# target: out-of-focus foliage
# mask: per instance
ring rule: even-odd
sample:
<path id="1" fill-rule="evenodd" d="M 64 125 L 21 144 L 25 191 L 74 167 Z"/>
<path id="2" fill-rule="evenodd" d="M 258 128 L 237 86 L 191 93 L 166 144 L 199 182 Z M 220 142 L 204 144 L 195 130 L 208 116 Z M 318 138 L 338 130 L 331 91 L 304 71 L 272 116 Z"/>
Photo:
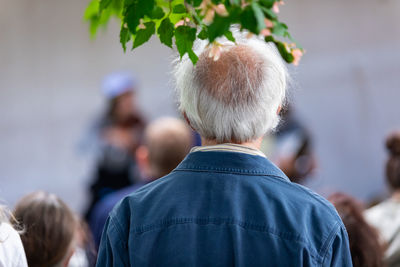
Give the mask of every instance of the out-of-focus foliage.
<path id="1" fill-rule="evenodd" d="M 144 44 L 155 34 L 159 37 L 160 41 L 167 46 L 172 48 L 174 43 L 181 57 L 187 53 L 194 65 L 198 59 L 197 55 L 193 52 L 193 44 L 196 39 L 208 40 L 213 48 L 220 46 L 215 40 L 219 37 L 224 36 L 230 40 L 235 41 L 230 29 L 232 25 L 239 25 L 241 30 L 246 30 L 250 33 L 263 36 L 266 42 L 273 42 L 286 62 L 297 65 L 303 53 L 303 49 L 298 46 L 289 33 L 287 25 L 278 20 L 279 6 L 284 2 L 280 0 L 92 0 L 85 11 L 84 18 L 90 22 L 90 33 L 94 37 L 100 27 L 106 25 L 112 16 L 121 20 L 120 41 L 125 52 L 128 43 L 132 40 L 132 49 Z M 213 52 L 219 49 L 212 49 Z"/>

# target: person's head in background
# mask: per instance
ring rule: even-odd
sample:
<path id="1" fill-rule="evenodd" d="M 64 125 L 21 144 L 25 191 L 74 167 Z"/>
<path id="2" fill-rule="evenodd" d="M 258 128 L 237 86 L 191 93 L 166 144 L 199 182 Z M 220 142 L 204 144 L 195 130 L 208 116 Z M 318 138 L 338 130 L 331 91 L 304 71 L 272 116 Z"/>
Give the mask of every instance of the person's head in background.
<path id="1" fill-rule="evenodd" d="M 67 266 L 70 259 L 73 254 L 75 245 L 75 236 L 78 225 L 77 219 L 74 214 L 66 204 L 59 198 L 55 195 L 39 191 L 30 194 L 22 198 L 17 204 L 14 211 L 14 215 L 19 224 L 23 229 L 23 233 L 21 237 L 25 250 L 29 267 L 62 267 Z"/>
<path id="2" fill-rule="evenodd" d="M 137 117 L 136 99 L 135 92 L 137 88 L 138 82 L 132 75 L 127 72 L 116 72 L 110 74 L 104 78 L 102 85 L 102 90 L 108 101 L 108 109 L 106 115 L 109 123 L 124 126 L 129 126 L 135 123 L 138 118 Z"/>
<path id="3" fill-rule="evenodd" d="M 389 185 L 394 195 L 400 197 L 400 131 L 396 131 L 389 136 L 386 141 L 386 147 L 388 151 L 389 155 L 386 165 L 386 178 Z"/>
<path id="4" fill-rule="evenodd" d="M 180 109 L 190 125 L 201 135 L 203 145 L 208 145 L 225 143 L 247 144 L 251 146 L 260 146 L 263 135 L 276 127 L 279 121 L 279 111 L 284 102 L 288 76 L 286 67 L 274 47 L 258 37 L 246 38 L 245 33 L 239 34 L 235 31 L 236 44 L 222 38 L 217 48 L 207 48 L 206 42 L 200 42 L 196 44 L 195 51 L 200 57 L 195 67 L 186 56 L 175 66 L 175 76 L 180 103 Z"/>
<path id="5" fill-rule="evenodd" d="M 379 236 L 377 231 L 367 223 L 362 214 L 363 209 L 360 203 L 348 195 L 341 193 L 335 193 L 327 199 L 334 205 L 344 224 L 348 233 L 353 265 L 355 267 L 379 267 L 383 266 L 383 258 L 384 254 L 383 249 L 379 241 Z"/>
<path id="6" fill-rule="evenodd" d="M 138 166 L 146 180 L 153 180 L 159 178 L 171 172 L 184 158 L 189 152 L 193 143 L 193 136 L 189 127 L 181 120 L 169 117 L 163 117 L 152 122 L 146 127 L 143 140 L 143 144 L 138 147 L 136 151 L 136 159 Z"/>
<path id="7" fill-rule="evenodd" d="M 190 128 L 181 120 L 175 118 L 166 117 L 155 120 L 146 127 L 142 143 L 136 150 L 136 159 L 137 165 L 142 177 L 142 183 L 127 187 L 110 194 L 104 198 L 94 207 L 93 212 L 89 220 L 89 224 L 91 228 L 96 246 L 100 243 L 102 231 L 108 216 L 113 207 L 122 199 L 139 188 L 144 184 L 164 176 L 171 172 L 184 158 L 189 152 L 193 143 L 193 137 Z"/>

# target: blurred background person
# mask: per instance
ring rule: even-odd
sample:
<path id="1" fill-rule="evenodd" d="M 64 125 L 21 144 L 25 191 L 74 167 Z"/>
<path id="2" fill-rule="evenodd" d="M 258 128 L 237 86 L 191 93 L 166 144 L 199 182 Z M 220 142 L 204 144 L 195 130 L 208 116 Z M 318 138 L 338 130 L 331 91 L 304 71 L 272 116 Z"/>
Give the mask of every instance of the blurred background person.
<path id="1" fill-rule="evenodd" d="M 184 158 L 189 152 L 193 143 L 193 137 L 190 128 L 181 120 L 169 117 L 165 117 L 156 120 L 147 126 L 144 135 L 143 144 L 139 146 L 136 152 L 136 161 L 142 176 L 142 182 L 136 184 L 132 186 L 127 187 L 109 195 L 102 199 L 94 208 L 90 221 L 90 225 L 97 248 L 100 242 L 102 231 L 109 213 L 112 209 L 119 201 L 145 184 L 164 176 L 172 171 Z"/>
<path id="2" fill-rule="evenodd" d="M 264 137 L 261 149 L 288 177 L 293 182 L 304 184 L 307 178 L 311 176 L 316 167 L 316 162 L 312 146 L 311 135 L 303 124 L 294 115 L 293 109 L 292 105 L 288 104 L 280 111 L 281 121 L 277 128 L 274 132 L 269 134 Z"/>
<path id="3" fill-rule="evenodd" d="M 63 201 L 55 195 L 40 191 L 26 195 L 18 202 L 15 208 L 14 213 L 17 223 L 23 230 L 21 237 L 25 250 L 28 263 L 30 267 L 45 267 L 58 266 L 85 267 L 90 266 L 85 255 L 75 254 L 78 248 L 80 239 L 79 226 L 77 217 Z"/>
<path id="4" fill-rule="evenodd" d="M 335 193 L 329 197 L 329 201 L 334 205 L 340 216 L 345 226 L 348 233 L 353 266 L 356 267 L 383 267 L 383 248 L 380 244 L 377 231 L 367 223 L 363 216 L 362 212 L 363 210 L 361 205 L 353 198 L 345 194 L 339 193 Z"/>
<path id="5" fill-rule="evenodd" d="M 387 247 L 385 255 L 385 259 L 388 266 L 400 266 L 400 131 L 396 131 L 389 136 L 386 141 L 386 146 L 389 156 L 386 163 L 386 180 L 392 192 L 390 198 L 375 206 L 365 211 L 366 220 L 378 229 L 382 239 L 386 243 Z"/>
<path id="6" fill-rule="evenodd" d="M 18 233 L 11 225 L 9 221 L 9 217 L 7 214 L 7 208 L 3 206 L 0 206 L 0 267 L 28 267 L 24 249 L 22 244 L 21 239 Z"/>
<path id="7" fill-rule="evenodd" d="M 95 145 L 101 150 L 98 153 L 98 159 L 94 175 L 93 180 L 90 186 L 90 203 L 85 214 L 85 218 L 89 220 L 94 205 L 103 197 L 109 193 L 133 184 L 137 182 L 137 176 L 135 172 L 135 165 L 134 155 L 140 141 L 145 124 L 145 122 L 137 107 L 135 92 L 138 82 L 132 75 L 126 72 L 118 72 L 107 75 L 104 79 L 102 86 L 103 93 L 109 103 L 105 113 L 92 130 L 93 134 L 88 136 L 97 141 Z"/>

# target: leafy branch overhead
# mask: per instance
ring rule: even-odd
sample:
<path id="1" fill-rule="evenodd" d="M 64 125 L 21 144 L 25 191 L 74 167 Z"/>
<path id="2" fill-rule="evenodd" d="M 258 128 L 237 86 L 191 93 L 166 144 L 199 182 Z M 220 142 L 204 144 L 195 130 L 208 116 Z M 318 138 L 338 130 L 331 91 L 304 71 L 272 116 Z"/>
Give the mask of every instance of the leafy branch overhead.
<path id="1" fill-rule="evenodd" d="M 145 43 L 155 34 L 159 37 L 160 41 L 167 46 L 172 48 L 174 43 L 181 57 L 187 53 L 194 65 L 198 59 L 197 55 L 193 52 L 193 44 L 196 39 L 208 40 L 212 45 L 212 51 L 219 46 L 215 39 L 224 36 L 230 40 L 235 41 L 233 35 L 230 31 L 231 25 L 239 25 L 241 30 L 247 30 L 250 34 L 261 35 L 268 42 L 274 43 L 285 61 L 297 65 L 303 53 L 303 49 L 297 45 L 289 33 L 287 25 L 278 20 L 279 7 L 284 4 L 282 0 L 92 0 L 86 9 L 84 17 L 90 22 L 90 35 L 95 36 L 99 28 L 106 25 L 112 16 L 121 20 L 120 41 L 125 52 L 128 43 L 132 41 L 132 49 L 136 48 Z"/>

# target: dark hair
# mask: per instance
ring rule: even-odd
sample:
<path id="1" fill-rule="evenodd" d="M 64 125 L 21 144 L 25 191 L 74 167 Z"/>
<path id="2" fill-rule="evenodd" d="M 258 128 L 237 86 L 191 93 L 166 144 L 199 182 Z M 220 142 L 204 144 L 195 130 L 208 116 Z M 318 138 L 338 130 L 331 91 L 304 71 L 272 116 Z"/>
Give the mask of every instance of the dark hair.
<path id="1" fill-rule="evenodd" d="M 335 193 L 329 197 L 329 201 L 335 206 L 345 226 L 348 233 L 353 266 L 356 267 L 379 267 L 383 266 L 383 248 L 379 242 L 378 232 L 371 226 L 367 223 L 363 216 L 362 211 L 363 210 L 360 204 L 353 198 L 343 193 Z"/>
<path id="2" fill-rule="evenodd" d="M 71 250 L 71 246 L 73 241 L 77 225 L 77 221 L 74 214 L 64 202 L 55 195 L 40 191 L 32 193 L 22 198 L 17 204 L 14 212 L 14 216 L 22 226 L 24 230 L 21 236 L 27 258 L 29 267 L 49 267 L 59 263 L 65 259 Z"/>
<path id="3" fill-rule="evenodd" d="M 400 189 L 400 131 L 398 131 L 393 133 L 387 138 L 386 143 L 386 147 L 389 153 L 389 158 L 386 164 L 386 175 L 387 181 L 391 188 L 395 190 Z"/>

